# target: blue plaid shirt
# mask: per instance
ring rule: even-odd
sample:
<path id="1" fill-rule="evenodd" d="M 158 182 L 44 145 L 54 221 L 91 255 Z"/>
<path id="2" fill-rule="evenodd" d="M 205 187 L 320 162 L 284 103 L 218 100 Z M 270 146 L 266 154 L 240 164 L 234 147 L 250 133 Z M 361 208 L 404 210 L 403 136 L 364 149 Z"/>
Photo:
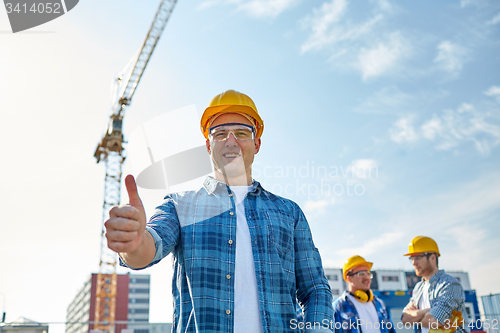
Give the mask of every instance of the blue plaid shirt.
<path id="1" fill-rule="evenodd" d="M 430 310 L 430 314 L 442 324 L 447 324 L 446 320 L 450 318 L 453 310 L 461 311 L 465 322 L 467 315 L 464 304 L 465 300 L 465 294 L 459 281 L 455 278 L 445 273 L 444 270 L 440 270 L 435 274 L 433 275 L 429 281 L 430 285 L 428 290 L 431 309 Z M 422 280 L 415 285 L 409 304 L 412 304 L 419 309 L 419 304 L 424 288 L 424 284 Z M 455 333 L 467 333 L 469 330 L 466 323 L 463 325 L 458 327 Z M 421 329 L 416 327 L 414 332 L 420 333 Z"/>
<path id="2" fill-rule="evenodd" d="M 359 315 L 354 305 L 348 297 L 348 292 L 344 290 L 344 293 L 337 299 L 333 302 L 335 325 L 335 333 L 362 333 L 361 325 L 358 326 Z M 373 302 L 378 316 L 380 327 L 380 333 L 396 333 L 394 325 L 383 301 L 376 296 L 374 296 Z M 375 327 L 374 323 L 371 324 Z"/>
<path id="3" fill-rule="evenodd" d="M 172 286 L 174 305 L 173 332 L 233 332 L 234 285 L 233 278 L 235 271 L 236 214 L 234 196 L 226 184 L 207 177 L 202 188 L 198 190 L 167 195 L 163 204 L 158 208 L 146 227 L 155 240 L 156 255 L 148 267 L 157 263 L 172 252 L 174 270 Z M 269 333 L 297 331 L 292 323 L 297 320 L 296 309 L 297 301 L 303 310 L 305 322 L 318 323 L 330 323 L 333 319 L 331 291 L 323 270 L 320 255 L 313 242 L 309 226 L 303 213 L 296 203 L 267 191 L 255 180 L 244 201 L 245 213 L 251 238 L 263 331 Z"/>

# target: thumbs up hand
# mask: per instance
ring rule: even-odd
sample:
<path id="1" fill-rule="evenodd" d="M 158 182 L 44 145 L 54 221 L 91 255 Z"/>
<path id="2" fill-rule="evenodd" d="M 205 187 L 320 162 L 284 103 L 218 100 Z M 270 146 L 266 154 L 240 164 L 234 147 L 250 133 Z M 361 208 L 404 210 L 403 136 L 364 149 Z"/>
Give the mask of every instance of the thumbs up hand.
<path id="1" fill-rule="evenodd" d="M 105 222 L 106 236 L 109 248 L 114 251 L 120 253 L 128 253 L 136 251 L 140 246 L 145 233 L 146 219 L 145 211 L 141 200 L 138 194 L 137 187 L 133 175 L 128 175 L 125 179 L 125 183 L 129 198 L 129 205 L 114 206 L 109 212 L 110 218 Z"/>

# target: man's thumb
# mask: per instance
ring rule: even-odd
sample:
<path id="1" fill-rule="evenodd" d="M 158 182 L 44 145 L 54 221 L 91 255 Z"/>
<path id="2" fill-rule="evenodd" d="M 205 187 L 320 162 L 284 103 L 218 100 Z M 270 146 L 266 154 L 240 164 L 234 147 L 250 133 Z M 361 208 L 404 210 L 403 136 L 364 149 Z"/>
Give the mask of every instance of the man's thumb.
<path id="1" fill-rule="evenodd" d="M 125 183 L 129 198 L 129 204 L 132 206 L 141 210 L 143 210 L 143 205 L 141 200 L 138 194 L 137 187 L 134 177 L 132 175 L 128 175 L 125 179 Z"/>

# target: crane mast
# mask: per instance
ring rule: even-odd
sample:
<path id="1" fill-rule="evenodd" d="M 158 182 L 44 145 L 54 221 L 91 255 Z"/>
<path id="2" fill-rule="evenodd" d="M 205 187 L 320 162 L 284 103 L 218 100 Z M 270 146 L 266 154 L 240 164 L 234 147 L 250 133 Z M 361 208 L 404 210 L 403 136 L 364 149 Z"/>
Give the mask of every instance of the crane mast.
<path id="1" fill-rule="evenodd" d="M 103 221 L 107 219 L 109 209 L 113 206 L 120 204 L 122 167 L 126 157 L 124 153 L 124 138 L 122 130 L 123 117 L 127 108 L 130 104 L 141 78 L 155 48 L 174 7 L 178 0 L 162 0 L 156 14 L 149 31 L 132 68 L 126 78 L 119 76 L 116 83 L 118 88 L 107 128 L 101 140 L 98 144 L 94 156 L 99 164 L 102 160 L 105 164 L 105 176 L 103 210 Z M 116 302 L 117 278 L 116 273 L 117 255 L 107 247 L 107 241 L 105 235 L 105 229 L 103 224 L 101 234 L 101 248 L 99 268 L 96 284 L 96 300 L 95 304 L 94 329 L 113 333 L 114 329 Z"/>

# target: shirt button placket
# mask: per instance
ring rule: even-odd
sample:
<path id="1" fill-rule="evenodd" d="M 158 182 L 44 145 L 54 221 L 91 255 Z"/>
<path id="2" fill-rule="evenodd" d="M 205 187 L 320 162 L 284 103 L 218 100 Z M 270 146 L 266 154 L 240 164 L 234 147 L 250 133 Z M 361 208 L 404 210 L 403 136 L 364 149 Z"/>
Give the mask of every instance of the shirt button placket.
<path id="1" fill-rule="evenodd" d="M 232 310 L 228 309 L 224 312 L 226 312 L 226 315 L 230 315 Z M 229 239 L 228 242 L 229 245 L 231 245 L 233 244 L 233 240 L 231 239 Z M 226 277 L 227 280 L 229 280 L 231 279 L 231 275 L 229 274 L 227 274 Z M 232 211 L 229 212 L 230 216 L 234 216 L 234 212 Z M 231 193 L 229 193 L 229 197 L 231 197 L 234 195 Z"/>

